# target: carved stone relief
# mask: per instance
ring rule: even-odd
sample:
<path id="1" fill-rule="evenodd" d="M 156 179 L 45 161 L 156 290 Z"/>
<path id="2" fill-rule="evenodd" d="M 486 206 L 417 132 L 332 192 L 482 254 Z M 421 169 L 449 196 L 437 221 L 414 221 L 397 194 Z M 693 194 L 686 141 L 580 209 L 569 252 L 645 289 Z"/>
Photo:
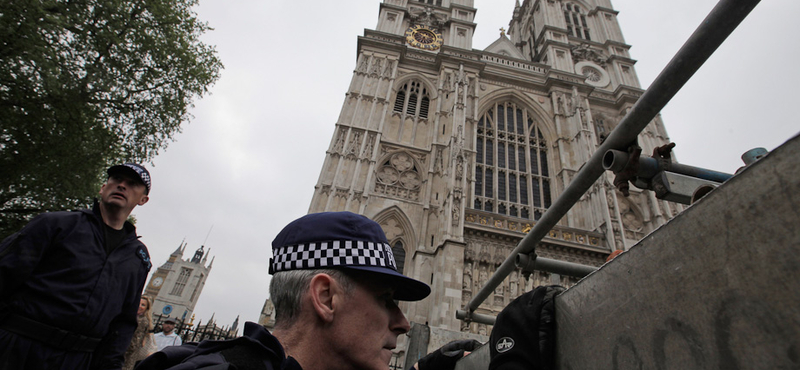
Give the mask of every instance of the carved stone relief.
<path id="1" fill-rule="evenodd" d="M 383 59 L 377 58 L 373 58 L 373 62 L 372 67 L 370 70 L 370 75 L 374 76 L 378 76 L 381 72 L 382 69 Z"/>
<path id="2" fill-rule="evenodd" d="M 376 135 L 374 133 L 370 134 L 369 134 L 363 151 L 361 155 L 362 158 L 366 158 L 368 159 L 372 157 L 372 154 Z"/>
<path id="3" fill-rule="evenodd" d="M 338 153 L 342 153 L 344 148 L 344 143 L 347 129 L 343 127 L 340 127 L 338 131 L 338 135 L 336 141 L 334 145 L 333 152 Z"/>
<path id="4" fill-rule="evenodd" d="M 413 24 L 417 24 L 433 28 L 440 30 L 449 19 L 449 15 L 435 12 L 432 7 L 423 7 L 410 6 L 409 9 L 410 18 Z"/>
<path id="5" fill-rule="evenodd" d="M 397 220 L 393 218 L 381 222 L 381 226 L 386 236 L 387 240 L 391 241 L 403 235 L 403 229 Z"/>
<path id="6" fill-rule="evenodd" d="M 348 156 L 355 157 L 358 153 L 361 146 L 362 131 L 353 131 L 351 135 L 350 142 L 349 142 L 347 150 L 345 154 Z"/>
<path id="7" fill-rule="evenodd" d="M 584 61 L 584 60 L 593 62 L 601 66 L 601 67 L 605 67 L 608 57 L 606 57 L 602 51 L 593 49 L 588 43 L 585 43 L 571 47 L 571 51 L 574 62 Z"/>
<path id="8" fill-rule="evenodd" d="M 419 172 L 415 165 L 413 160 L 409 154 L 404 152 L 398 152 L 390 156 L 377 170 L 375 191 L 386 195 L 404 199 L 419 200 L 420 191 L 422 180 Z"/>

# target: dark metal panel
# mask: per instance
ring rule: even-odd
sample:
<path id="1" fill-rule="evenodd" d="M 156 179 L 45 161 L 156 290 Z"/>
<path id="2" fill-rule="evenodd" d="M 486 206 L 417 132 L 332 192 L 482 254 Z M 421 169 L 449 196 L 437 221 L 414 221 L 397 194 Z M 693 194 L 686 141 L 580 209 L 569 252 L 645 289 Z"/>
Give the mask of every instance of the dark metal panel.
<path id="1" fill-rule="evenodd" d="M 559 369 L 800 369 L 800 135 L 738 174 L 630 249 L 558 297 L 557 302 Z"/>

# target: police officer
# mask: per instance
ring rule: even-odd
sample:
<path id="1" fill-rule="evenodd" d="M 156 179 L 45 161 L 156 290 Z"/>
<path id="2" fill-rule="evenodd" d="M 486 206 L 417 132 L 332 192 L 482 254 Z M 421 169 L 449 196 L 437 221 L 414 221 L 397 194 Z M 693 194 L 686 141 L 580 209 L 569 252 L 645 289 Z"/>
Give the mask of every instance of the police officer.
<path id="1" fill-rule="evenodd" d="M 274 275 L 270 284 L 270 296 L 275 305 L 276 323 L 272 335 L 263 327 L 251 322 L 245 324 L 244 336 L 226 341 L 208 341 L 176 347 L 168 347 L 144 360 L 136 370 L 170 369 L 174 367 L 182 369 L 221 369 L 225 368 L 279 370 L 367 369 L 386 370 L 399 336 L 409 330 L 410 324 L 397 305 L 397 300 L 418 301 L 429 295 L 430 287 L 426 284 L 398 273 L 392 252 L 380 225 L 366 217 L 348 212 L 327 212 L 306 215 L 286 226 L 273 241 L 273 257 L 269 270 Z"/>
<path id="2" fill-rule="evenodd" d="M 92 209 L 68 212 L 52 212 L 38 215 L 20 231 L 6 238 L 0 245 L 0 369 L 120 369 L 126 348 L 137 325 L 136 316 L 142 290 L 151 265 L 147 248 L 138 239 L 134 226 L 126 221 L 134 207 L 148 202 L 151 183 L 149 172 L 139 164 L 128 163 L 108 168 L 108 180 L 100 188 L 99 197 Z"/>

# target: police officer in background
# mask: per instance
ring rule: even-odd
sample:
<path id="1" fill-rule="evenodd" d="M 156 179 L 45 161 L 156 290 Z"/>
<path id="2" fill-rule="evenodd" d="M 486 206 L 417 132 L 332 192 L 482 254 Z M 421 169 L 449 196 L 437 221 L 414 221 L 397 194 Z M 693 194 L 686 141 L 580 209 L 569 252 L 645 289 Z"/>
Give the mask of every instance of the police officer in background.
<path id="1" fill-rule="evenodd" d="M 123 356 L 137 325 L 137 311 L 141 293 L 151 264 L 147 248 L 138 239 L 134 226 L 126 221 L 134 207 L 148 202 L 151 183 L 149 172 L 139 164 L 127 163 L 109 168 L 107 182 L 100 188 L 99 199 L 92 209 L 68 212 L 51 212 L 38 215 L 20 231 L 6 238 L 0 245 L 0 369 L 118 369 L 122 366 Z"/>

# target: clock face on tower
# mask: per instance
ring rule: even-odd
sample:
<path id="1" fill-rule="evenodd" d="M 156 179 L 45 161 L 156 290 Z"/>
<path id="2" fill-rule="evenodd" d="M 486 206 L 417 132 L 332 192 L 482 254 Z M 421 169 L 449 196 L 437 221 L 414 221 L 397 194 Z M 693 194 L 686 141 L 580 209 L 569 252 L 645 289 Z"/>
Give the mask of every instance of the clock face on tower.
<path id="1" fill-rule="evenodd" d="M 437 31 L 421 25 L 414 25 L 405 31 L 406 42 L 413 47 L 426 50 L 436 50 L 440 48 L 443 42 L 441 34 Z"/>
<path id="2" fill-rule="evenodd" d="M 155 287 L 159 287 L 163 282 L 163 278 L 161 277 L 157 277 L 150 283 Z"/>

